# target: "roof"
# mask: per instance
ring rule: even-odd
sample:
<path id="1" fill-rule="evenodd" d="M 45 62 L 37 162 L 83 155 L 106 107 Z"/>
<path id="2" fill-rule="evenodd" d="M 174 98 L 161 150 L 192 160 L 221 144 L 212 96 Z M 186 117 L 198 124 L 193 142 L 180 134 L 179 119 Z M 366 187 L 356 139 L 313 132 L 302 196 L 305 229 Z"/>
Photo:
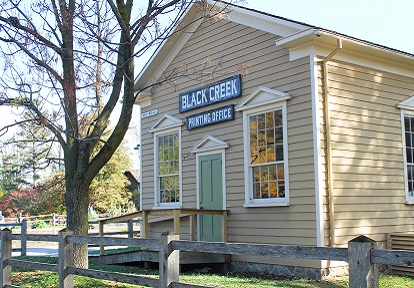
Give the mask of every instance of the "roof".
<path id="1" fill-rule="evenodd" d="M 222 1 L 207 0 L 209 4 L 224 7 L 231 7 L 228 20 L 234 22 L 248 26 L 274 34 L 283 37 L 276 41 L 276 45 L 293 51 L 291 56 L 293 59 L 302 57 L 308 53 L 313 53 L 322 56 L 328 55 L 337 44 L 337 39 L 341 39 L 344 43 L 344 48 L 353 53 L 359 54 L 359 60 L 361 65 L 378 61 L 382 63 L 378 67 L 385 65 L 400 65 L 404 66 L 403 68 L 389 69 L 393 72 L 402 70 L 401 74 L 414 76 L 414 54 L 409 53 L 350 36 L 327 29 L 282 17 L 268 13 Z M 136 79 L 135 84 L 135 91 L 141 92 L 138 100 L 145 96 L 150 96 L 150 93 L 141 91 L 150 83 L 151 79 L 159 79 L 163 70 L 165 70 L 191 36 L 191 33 L 172 33 L 168 40 L 168 46 L 166 40 L 160 45 Z M 197 17 L 198 13 L 195 4 L 191 6 L 182 18 L 182 23 L 192 23 L 187 30 L 194 31 L 200 25 L 201 21 L 191 22 Z M 313 49 L 309 49 L 309 45 L 317 46 L 324 49 L 317 50 Z"/>

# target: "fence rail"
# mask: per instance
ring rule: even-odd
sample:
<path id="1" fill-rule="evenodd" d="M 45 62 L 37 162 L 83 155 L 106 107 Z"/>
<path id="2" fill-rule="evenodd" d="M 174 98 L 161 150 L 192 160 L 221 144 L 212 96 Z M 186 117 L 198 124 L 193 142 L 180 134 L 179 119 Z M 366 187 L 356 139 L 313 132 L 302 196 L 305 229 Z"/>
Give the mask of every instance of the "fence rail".
<path id="1" fill-rule="evenodd" d="M 16 224 L 20 223 L 25 220 L 30 223 L 31 223 L 37 220 L 42 220 L 49 223 L 54 226 L 58 225 L 58 224 L 62 225 L 66 225 L 66 217 L 65 215 L 61 215 L 54 213 L 50 214 L 32 216 L 22 216 L 14 218 L 4 218 L 5 223 L 7 224 L 11 224 L 16 223 Z M 12 225 L 15 226 L 17 225 Z"/>
<path id="2" fill-rule="evenodd" d="M 1 238 L 0 287 L 12 287 L 12 267 L 19 267 L 50 271 L 59 273 L 59 288 L 73 288 L 73 276 L 78 275 L 125 283 L 156 287 L 208 287 L 208 286 L 179 283 L 179 251 L 215 253 L 222 254 L 275 257 L 322 260 L 344 261 L 349 263 L 349 287 L 353 288 L 372 287 L 379 287 L 378 264 L 389 264 L 407 266 L 414 266 L 414 251 L 406 251 L 377 249 L 375 241 L 363 236 L 357 238 L 349 242 L 347 248 L 311 247 L 280 245 L 226 243 L 187 241 L 179 240 L 179 236 L 169 233 L 162 234 L 160 239 L 126 238 L 77 236 L 65 229 L 59 232 L 58 236 L 25 235 L 28 241 L 57 241 L 59 245 L 59 264 L 55 265 L 31 262 L 13 259 L 11 255 L 12 240 L 19 240 L 25 236 L 12 234 L 8 228 L 1 232 Z M 142 276 L 136 276 L 78 268 L 73 266 L 73 251 L 72 245 L 76 243 L 102 245 L 114 245 L 138 247 L 148 250 L 159 251 L 159 278 L 153 278 Z"/>

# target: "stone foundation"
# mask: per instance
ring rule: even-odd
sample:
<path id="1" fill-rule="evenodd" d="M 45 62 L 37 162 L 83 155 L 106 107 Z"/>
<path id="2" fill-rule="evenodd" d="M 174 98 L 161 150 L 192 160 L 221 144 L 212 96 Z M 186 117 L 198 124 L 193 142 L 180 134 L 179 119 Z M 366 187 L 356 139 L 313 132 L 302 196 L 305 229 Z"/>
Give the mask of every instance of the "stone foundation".
<path id="1" fill-rule="evenodd" d="M 235 261 L 231 261 L 229 267 L 229 271 L 233 272 L 254 273 L 260 273 L 273 275 L 278 276 L 290 277 L 303 278 L 315 280 L 319 280 L 327 278 L 343 276 L 348 274 L 348 266 L 320 269 L 322 268 L 315 268 L 292 266 L 288 266 L 272 264 L 266 264 L 249 262 Z"/>

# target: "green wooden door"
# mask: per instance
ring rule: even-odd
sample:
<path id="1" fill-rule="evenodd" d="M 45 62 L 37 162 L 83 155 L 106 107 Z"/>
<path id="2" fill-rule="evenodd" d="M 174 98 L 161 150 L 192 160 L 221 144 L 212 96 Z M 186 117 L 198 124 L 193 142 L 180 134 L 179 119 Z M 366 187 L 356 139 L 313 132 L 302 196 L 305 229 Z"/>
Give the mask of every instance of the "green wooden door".
<path id="1" fill-rule="evenodd" d="M 223 210 L 222 159 L 221 154 L 213 154 L 215 155 L 200 156 L 198 161 L 199 169 L 199 193 L 200 209 L 211 210 Z M 222 241 L 222 231 L 221 216 L 217 215 L 199 215 L 199 225 L 200 241 L 217 242 Z"/>

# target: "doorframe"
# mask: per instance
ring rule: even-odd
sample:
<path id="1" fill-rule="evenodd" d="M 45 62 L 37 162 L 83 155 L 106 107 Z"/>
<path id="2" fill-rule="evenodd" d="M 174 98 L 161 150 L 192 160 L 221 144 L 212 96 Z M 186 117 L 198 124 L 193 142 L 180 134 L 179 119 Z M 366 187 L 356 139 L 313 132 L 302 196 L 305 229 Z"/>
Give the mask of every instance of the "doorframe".
<path id="1" fill-rule="evenodd" d="M 207 135 L 190 149 L 192 153 L 196 154 L 196 177 L 197 209 L 200 209 L 200 190 L 199 183 L 200 185 L 199 172 L 199 158 L 203 156 L 207 156 L 211 155 L 220 154 L 222 162 L 222 187 L 223 205 L 222 210 L 226 210 L 226 194 L 227 196 L 226 187 L 226 172 L 225 168 L 226 166 L 225 149 L 229 147 L 228 143 L 221 140 L 211 135 Z M 197 240 L 200 241 L 200 236 L 199 215 L 197 217 Z"/>

